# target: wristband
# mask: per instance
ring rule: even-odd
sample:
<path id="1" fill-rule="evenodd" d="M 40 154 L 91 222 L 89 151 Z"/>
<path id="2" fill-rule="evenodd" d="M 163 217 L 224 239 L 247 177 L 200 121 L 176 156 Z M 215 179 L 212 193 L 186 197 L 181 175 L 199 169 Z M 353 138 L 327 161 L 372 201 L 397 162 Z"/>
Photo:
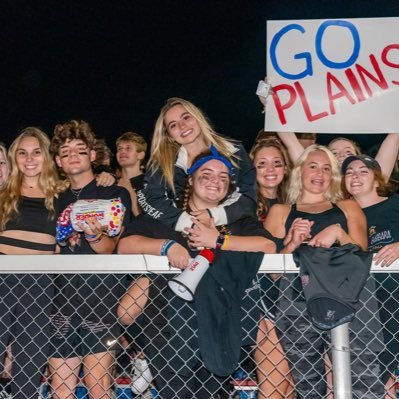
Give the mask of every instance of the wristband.
<path id="1" fill-rule="evenodd" d="M 225 241 L 226 235 L 222 233 L 217 237 L 216 244 L 215 248 L 218 249 L 222 249 L 223 246 Z"/>
<path id="2" fill-rule="evenodd" d="M 221 248 L 222 250 L 226 250 L 228 246 L 230 235 L 227 235 L 227 233 L 224 237 L 224 242 Z"/>
<path id="3" fill-rule="evenodd" d="M 167 256 L 168 250 L 177 242 L 174 240 L 167 239 L 167 241 L 166 239 L 162 245 L 161 250 L 160 256 Z"/>
<path id="4" fill-rule="evenodd" d="M 103 237 L 103 233 L 100 233 L 96 235 L 92 235 L 84 234 L 85 238 L 88 243 L 93 244 L 98 242 L 101 241 L 102 237 Z"/>

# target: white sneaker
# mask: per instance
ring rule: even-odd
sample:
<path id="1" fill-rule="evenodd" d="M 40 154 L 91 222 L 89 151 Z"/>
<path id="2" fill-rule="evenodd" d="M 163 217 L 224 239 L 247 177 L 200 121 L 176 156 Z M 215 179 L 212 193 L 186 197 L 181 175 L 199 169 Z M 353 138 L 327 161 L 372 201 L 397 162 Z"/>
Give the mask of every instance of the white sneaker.
<path id="1" fill-rule="evenodd" d="M 132 360 L 132 373 L 131 388 L 133 392 L 137 395 L 144 393 L 148 388 L 153 379 L 153 377 L 149 367 L 148 362 L 144 359 L 137 358 Z"/>
<path id="2" fill-rule="evenodd" d="M 5 390 L 1 390 L 0 393 L 0 399 L 12 399 L 12 394 L 8 392 Z"/>

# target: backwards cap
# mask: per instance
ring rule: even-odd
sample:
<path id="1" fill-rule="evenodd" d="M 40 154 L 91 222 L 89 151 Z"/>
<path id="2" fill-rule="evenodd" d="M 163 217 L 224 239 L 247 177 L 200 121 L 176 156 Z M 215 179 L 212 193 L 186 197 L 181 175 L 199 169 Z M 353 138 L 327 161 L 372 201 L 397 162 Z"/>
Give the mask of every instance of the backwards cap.
<path id="1" fill-rule="evenodd" d="M 341 167 L 342 173 L 344 176 L 349 166 L 352 162 L 356 160 L 360 160 L 368 169 L 381 171 L 381 168 L 379 163 L 373 158 L 368 155 L 363 154 L 359 155 L 351 155 L 346 158 L 343 162 Z"/>

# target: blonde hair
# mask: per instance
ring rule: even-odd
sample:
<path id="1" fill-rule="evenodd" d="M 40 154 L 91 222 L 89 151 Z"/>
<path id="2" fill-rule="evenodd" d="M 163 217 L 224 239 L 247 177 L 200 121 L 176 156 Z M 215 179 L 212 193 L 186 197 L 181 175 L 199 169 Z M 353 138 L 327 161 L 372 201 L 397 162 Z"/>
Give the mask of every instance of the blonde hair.
<path id="1" fill-rule="evenodd" d="M 6 148 L 4 144 L 4 143 L 0 142 L 0 151 L 2 152 L 7 163 L 8 165 L 7 152 Z"/>
<path id="2" fill-rule="evenodd" d="M 298 159 L 291 173 L 291 174 L 287 197 L 287 203 L 292 204 L 296 203 L 302 194 L 303 190 L 301 175 L 301 171 L 310 154 L 317 151 L 321 151 L 325 153 L 330 161 L 332 173 L 332 178 L 328 189 L 324 195 L 327 200 L 335 203 L 342 199 L 341 180 L 341 173 L 340 168 L 336 159 L 332 153 L 327 147 L 317 144 L 313 144 L 304 150 L 300 157 Z"/>
<path id="3" fill-rule="evenodd" d="M 43 164 L 38 183 L 40 188 L 44 192 L 46 210 L 48 209 L 54 218 L 55 211 L 54 206 L 54 197 L 65 188 L 58 178 L 55 164 L 49 152 L 50 141 L 46 134 L 36 127 L 26 127 L 21 132 L 11 145 L 8 154 L 10 169 L 9 177 L 4 188 L 0 193 L 0 204 L 1 208 L 0 217 L 0 229 L 3 231 L 7 223 L 11 218 L 18 214 L 18 205 L 21 199 L 21 190 L 23 175 L 19 169 L 16 162 L 16 153 L 22 140 L 28 137 L 32 137 L 38 140 L 40 150 L 43 156 Z"/>
<path id="4" fill-rule="evenodd" d="M 174 165 L 177 154 L 181 146 L 170 137 L 165 124 L 165 116 L 168 111 L 175 106 L 180 105 L 184 107 L 187 112 L 197 120 L 206 145 L 210 147 L 212 143 L 220 154 L 226 157 L 235 165 L 233 158 L 237 158 L 234 154 L 232 145 L 235 141 L 220 136 L 214 131 L 210 123 L 203 112 L 197 107 L 189 101 L 179 98 L 174 97 L 167 100 L 165 105 L 162 108 L 155 124 L 151 147 L 151 153 L 148 165 L 149 171 L 152 173 L 159 169 L 162 171 L 163 176 L 167 183 L 171 188 L 173 192 L 175 191 L 173 179 L 174 177 Z"/>
<path id="5" fill-rule="evenodd" d="M 327 147 L 330 149 L 330 146 L 334 143 L 338 141 L 346 141 L 350 143 L 353 147 L 355 151 L 354 155 L 359 155 L 361 154 L 361 150 L 358 144 L 354 141 L 350 139 L 343 137 L 336 137 L 328 143 Z"/>
<path id="6" fill-rule="evenodd" d="M 0 189 L 5 186 L 6 181 L 9 175 L 9 163 L 8 159 L 7 150 L 4 144 L 5 143 L 0 142 L 0 151 L 3 155 L 5 163 L 6 163 L 7 171 L 7 176 L 4 177 L 4 182 L 2 186 L 0 186 Z"/>
<path id="7" fill-rule="evenodd" d="M 283 159 L 285 165 L 285 169 L 284 177 L 282 181 L 279 185 L 277 189 L 277 197 L 278 203 L 285 203 L 286 200 L 288 184 L 292 166 L 291 160 L 286 149 L 282 143 L 278 139 L 271 137 L 256 141 L 249 154 L 250 159 L 254 161 L 256 156 L 261 149 L 267 148 L 271 147 L 277 149 L 280 153 Z M 258 182 L 257 184 L 257 214 L 260 219 L 265 217 L 270 207 L 265 198 L 261 195 Z"/>
<path id="8" fill-rule="evenodd" d="M 136 151 L 139 152 L 146 152 L 147 150 L 147 143 L 144 137 L 137 133 L 130 131 L 128 131 L 119 136 L 116 141 L 116 147 L 122 142 L 130 142 L 135 144 L 136 146 Z"/>

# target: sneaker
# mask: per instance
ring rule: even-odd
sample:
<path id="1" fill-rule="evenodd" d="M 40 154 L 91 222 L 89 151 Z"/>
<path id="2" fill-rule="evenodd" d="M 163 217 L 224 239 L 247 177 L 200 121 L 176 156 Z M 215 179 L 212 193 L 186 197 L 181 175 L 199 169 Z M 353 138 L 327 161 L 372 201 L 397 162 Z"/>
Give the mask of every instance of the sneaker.
<path id="1" fill-rule="evenodd" d="M 0 391 L 0 399 L 12 399 L 12 395 L 11 392 L 6 391 L 8 390 L 3 389 L 1 390 Z"/>
<path id="2" fill-rule="evenodd" d="M 153 379 L 153 377 L 149 367 L 148 362 L 144 359 L 137 358 L 132 361 L 132 374 L 131 388 L 133 392 L 137 395 L 144 393 L 148 388 Z"/>
<path id="3" fill-rule="evenodd" d="M 9 379 L 6 379 L 0 378 L 0 399 L 12 399 L 11 388 Z"/>

